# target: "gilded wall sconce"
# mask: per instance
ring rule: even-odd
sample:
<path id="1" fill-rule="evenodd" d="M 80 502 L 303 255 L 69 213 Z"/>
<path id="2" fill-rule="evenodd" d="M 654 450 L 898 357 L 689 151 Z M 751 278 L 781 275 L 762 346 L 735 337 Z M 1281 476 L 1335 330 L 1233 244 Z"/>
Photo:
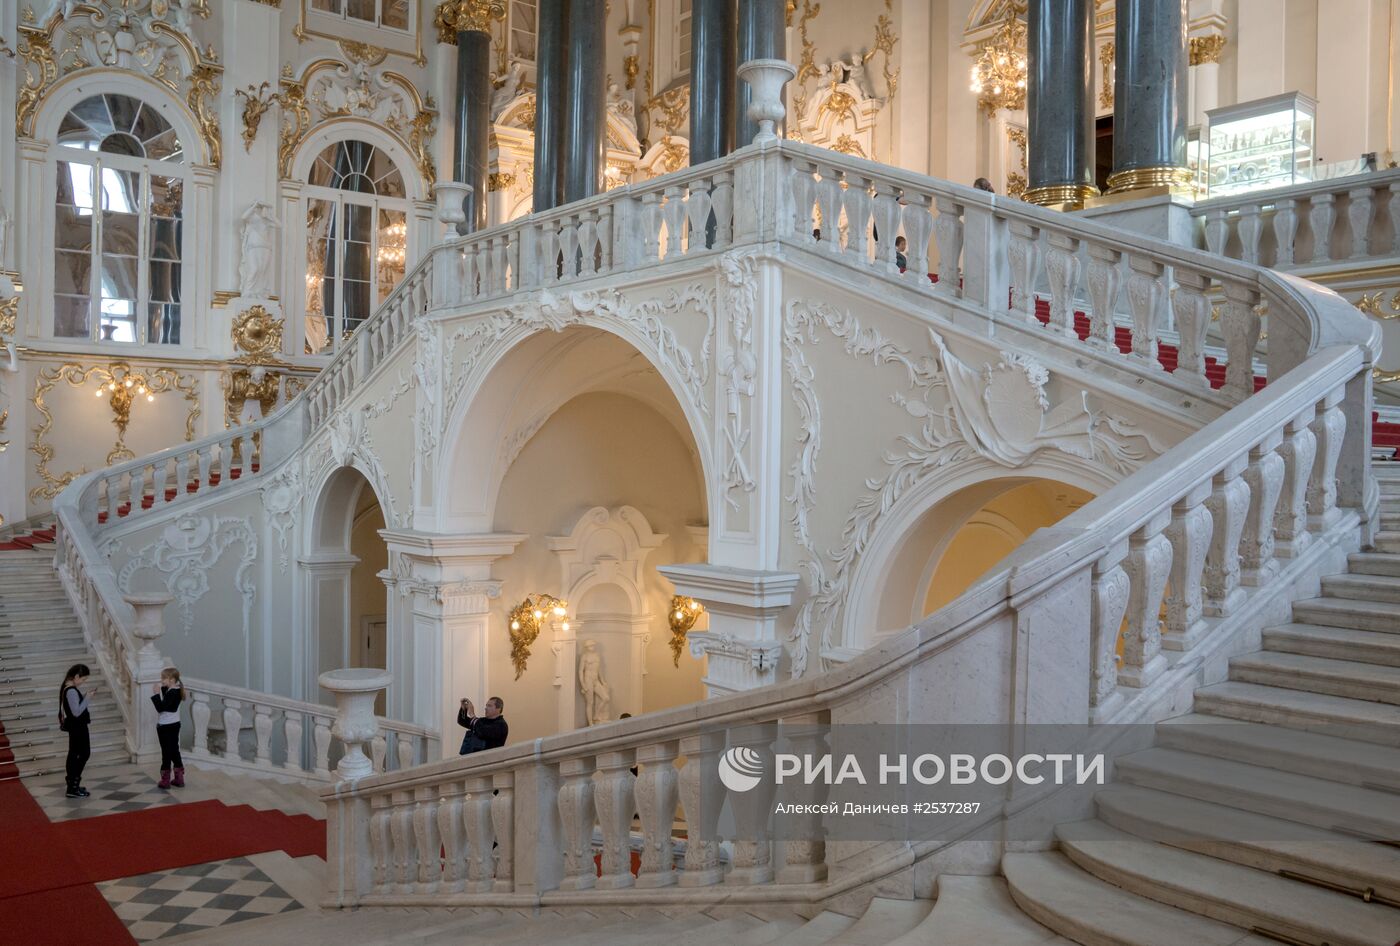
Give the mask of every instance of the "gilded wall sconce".
<path id="1" fill-rule="evenodd" d="M 532 594 L 512 609 L 508 618 L 511 643 L 511 658 L 516 670 L 515 679 L 519 679 L 525 670 L 530 654 L 530 648 L 539 635 L 545 620 L 549 618 L 561 619 L 567 616 L 567 602 L 547 594 Z M 568 622 L 564 621 L 562 625 L 564 630 L 568 630 Z"/>
<path id="2" fill-rule="evenodd" d="M 678 668 L 680 657 L 685 647 L 688 632 L 692 629 L 705 610 L 704 605 L 692 598 L 675 594 L 671 600 L 668 621 L 672 635 L 670 642 L 670 647 L 673 653 L 673 665 Z"/>

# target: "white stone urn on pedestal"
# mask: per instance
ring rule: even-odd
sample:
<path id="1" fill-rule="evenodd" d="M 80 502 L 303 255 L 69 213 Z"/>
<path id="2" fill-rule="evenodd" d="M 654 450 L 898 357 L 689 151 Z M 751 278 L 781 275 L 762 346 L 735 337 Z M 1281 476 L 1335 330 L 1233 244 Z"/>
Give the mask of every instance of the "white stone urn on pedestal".
<path id="1" fill-rule="evenodd" d="M 445 226 L 444 240 L 451 240 L 460 234 L 460 226 L 466 222 L 465 201 L 474 191 L 473 186 L 465 182 L 441 181 L 435 185 L 438 218 Z"/>
<path id="2" fill-rule="evenodd" d="M 165 628 L 163 614 L 165 606 L 174 599 L 171 595 L 163 593 L 125 595 L 124 599 L 135 611 L 135 620 L 131 628 L 132 636 L 136 638 L 140 645 L 136 655 L 138 677 L 144 678 L 147 674 L 163 670 L 163 661 L 155 642 L 163 635 Z"/>
<path id="3" fill-rule="evenodd" d="M 364 746 L 372 741 L 379 731 L 374 705 L 378 692 L 387 688 L 392 678 L 387 671 L 370 668 L 352 668 L 329 671 L 321 674 L 317 679 L 321 687 L 334 693 L 337 705 L 337 716 L 331 732 L 345 744 L 347 750 L 337 765 L 336 774 L 340 779 L 354 781 L 372 774 L 374 765 L 364 750 Z"/>
<path id="4" fill-rule="evenodd" d="M 752 59 L 740 65 L 737 70 L 738 75 L 750 85 L 752 94 L 747 116 L 759 124 L 759 131 L 754 140 L 755 144 L 776 141 L 778 137 L 775 132 L 776 123 L 784 118 L 785 110 L 782 100 L 783 86 L 797 74 L 796 66 L 782 59 Z"/>

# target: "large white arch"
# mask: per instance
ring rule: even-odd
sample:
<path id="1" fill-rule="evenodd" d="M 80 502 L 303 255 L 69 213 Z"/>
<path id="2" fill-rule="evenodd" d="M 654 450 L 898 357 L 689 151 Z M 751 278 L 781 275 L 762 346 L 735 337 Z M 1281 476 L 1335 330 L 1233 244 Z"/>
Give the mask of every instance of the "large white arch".
<path id="1" fill-rule="evenodd" d="M 174 128 L 184 149 L 186 163 L 193 165 L 208 165 L 211 160 L 207 143 L 199 133 L 198 123 L 182 101 L 166 86 L 137 72 L 112 70 L 86 70 L 66 77 L 54 85 L 45 97 L 35 120 L 33 137 L 38 141 L 55 142 L 61 121 L 70 110 L 85 99 L 101 94 L 126 95 L 140 100 L 160 113 Z"/>
<path id="2" fill-rule="evenodd" d="M 304 138 L 295 151 L 290 168 L 292 181 L 303 182 L 307 180 L 316 157 L 329 145 L 343 140 L 359 140 L 369 143 L 390 157 L 402 176 L 405 184 L 405 195 L 409 200 L 424 201 L 430 198 L 430 183 L 424 180 L 407 147 L 395 136 L 380 125 L 360 118 L 345 116 L 331 119 L 320 123 Z"/>

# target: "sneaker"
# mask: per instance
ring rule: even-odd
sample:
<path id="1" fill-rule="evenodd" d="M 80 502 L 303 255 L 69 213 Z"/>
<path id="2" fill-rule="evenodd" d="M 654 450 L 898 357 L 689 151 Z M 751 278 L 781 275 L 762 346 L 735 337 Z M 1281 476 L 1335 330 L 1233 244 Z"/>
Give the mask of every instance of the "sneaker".
<path id="1" fill-rule="evenodd" d="M 75 798 L 82 797 L 79 789 L 73 787 L 69 787 L 66 792 L 66 798 Z"/>
<path id="2" fill-rule="evenodd" d="M 76 788 L 76 792 L 79 797 L 89 797 L 91 793 L 84 787 L 80 786 Z"/>

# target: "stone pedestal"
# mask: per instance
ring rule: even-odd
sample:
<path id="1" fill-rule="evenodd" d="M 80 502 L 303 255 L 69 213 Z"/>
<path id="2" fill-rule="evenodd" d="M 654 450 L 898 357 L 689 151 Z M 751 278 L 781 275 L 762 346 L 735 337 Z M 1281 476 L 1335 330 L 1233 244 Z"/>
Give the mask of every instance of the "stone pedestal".
<path id="1" fill-rule="evenodd" d="M 139 645 L 136 655 L 136 667 L 130 683 L 129 705 L 135 708 L 138 724 L 130 739 L 139 762 L 152 761 L 159 758 L 160 750 L 155 731 L 157 714 L 149 698 L 152 686 L 159 682 L 165 662 L 156 645 L 165 630 L 163 614 L 165 606 L 174 599 L 168 593 L 125 595 L 124 600 L 133 608 L 135 618 L 130 630 Z"/>
<path id="2" fill-rule="evenodd" d="M 324 672 L 318 678 L 319 686 L 334 693 L 337 705 L 337 718 L 331 732 L 344 743 L 346 750 L 336 768 L 337 779 L 353 782 L 374 772 L 373 762 L 364 752 L 365 745 L 372 741 L 379 731 L 374 706 L 378 693 L 389 685 L 391 677 L 388 672 L 370 668 L 352 668 Z"/>
<path id="3" fill-rule="evenodd" d="M 1195 225 L 1190 213 L 1193 203 L 1190 199 L 1171 192 L 1164 188 L 1158 192 L 1133 191 L 1089 199 L 1080 213 L 1087 218 L 1188 247 L 1195 247 L 1194 231 Z"/>

